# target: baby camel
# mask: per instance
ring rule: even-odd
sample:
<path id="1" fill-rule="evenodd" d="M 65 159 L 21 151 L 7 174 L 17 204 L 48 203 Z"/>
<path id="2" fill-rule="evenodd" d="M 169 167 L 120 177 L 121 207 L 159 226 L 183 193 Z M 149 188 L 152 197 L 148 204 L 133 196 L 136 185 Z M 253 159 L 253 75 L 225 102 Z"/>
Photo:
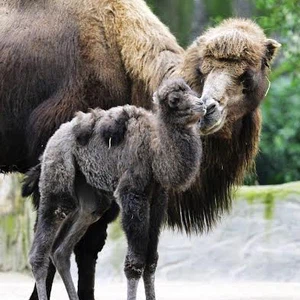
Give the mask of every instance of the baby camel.
<path id="1" fill-rule="evenodd" d="M 39 300 L 47 300 L 46 287 L 47 266 L 51 257 L 64 282 L 70 299 L 77 300 L 78 298 L 70 273 L 70 256 L 74 247 L 91 224 L 100 218 L 114 200 L 113 195 L 122 210 L 122 223 L 128 242 L 128 250 L 125 262 L 125 270 L 128 286 L 127 300 L 135 300 L 138 282 L 143 275 L 147 300 L 155 300 L 154 283 L 154 276 L 158 257 L 157 248 L 160 229 L 167 209 L 166 191 L 172 189 L 178 191 L 187 189 L 195 178 L 199 169 L 202 152 L 201 142 L 197 129 L 197 124 L 206 111 L 204 105 L 194 92 L 188 87 L 182 79 L 167 80 L 153 96 L 156 107 L 155 113 L 133 106 L 116 107 L 106 111 L 99 109 L 86 113 L 80 113 L 70 122 L 63 124 L 50 139 L 41 160 L 41 171 L 39 185 L 41 196 L 35 235 L 30 254 L 30 261 L 37 286 Z M 75 203 L 65 203 L 67 198 L 71 195 Z M 108 195 L 99 202 L 98 193 Z M 66 215 L 66 207 L 71 211 Z"/>

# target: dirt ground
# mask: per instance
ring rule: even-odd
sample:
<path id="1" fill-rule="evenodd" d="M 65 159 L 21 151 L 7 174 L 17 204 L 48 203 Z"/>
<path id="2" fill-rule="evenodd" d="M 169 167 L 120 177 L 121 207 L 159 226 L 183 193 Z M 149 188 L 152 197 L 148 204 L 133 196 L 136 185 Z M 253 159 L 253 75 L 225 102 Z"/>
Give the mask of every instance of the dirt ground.
<path id="1" fill-rule="evenodd" d="M 157 281 L 157 300 L 235 300 L 300 300 L 300 283 L 257 283 L 253 282 L 249 283 L 215 283 L 179 282 L 175 281 L 163 282 Z M 0 273 L 0 300 L 23 300 L 28 299 L 33 285 L 33 279 L 27 275 L 11 273 Z M 107 300 L 122 300 L 126 299 L 126 287 L 125 283 L 114 283 L 106 284 L 102 282 L 96 284 L 96 299 Z M 52 299 L 61 300 L 66 300 L 68 299 L 61 280 L 56 280 L 53 289 Z M 141 284 L 139 291 L 139 300 L 144 300 L 143 289 Z"/>

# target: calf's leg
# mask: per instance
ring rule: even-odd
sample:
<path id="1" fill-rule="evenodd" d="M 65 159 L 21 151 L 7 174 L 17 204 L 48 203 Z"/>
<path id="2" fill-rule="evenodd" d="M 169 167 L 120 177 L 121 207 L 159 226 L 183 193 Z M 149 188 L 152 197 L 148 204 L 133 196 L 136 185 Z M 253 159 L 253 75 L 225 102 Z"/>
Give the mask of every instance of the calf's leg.
<path id="1" fill-rule="evenodd" d="M 166 215 L 167 205 L 167 194 L 161 187 L 154 197 L 153 197 L 150 209 L 150 217 L 149 236 L 149 240 L 147 252 L 146 264 L 145 269 L 143 274 L 143 278 L 145 290 L 146 300 L 155 300 L 155 287 L 154 283 L 155 279 L 155 273 L 157 265 L 158 258 L 158 254 L 157 250 L 161 226 L 164 220 Z"/>
<path id="2" fill-rule="evenodd" d="M 84 235 L 76 245 L 74 251 L 77 264 L 78 268 L 78 295 L 80 300 L 94 300 L 95 270 L 98 254 L 102 249 L 105 244 L 105 242 L 107 235 L 106 231 L 109 223 L 116 219 L 119 212 L 119 208 L 115 201 L 113 201 L 110 207 L 99 220 L 90 226 Z"/>
<path id="3" fill-rule="evenodd" d="M 55 237 L 57 231 L 60 225 L 62 220 L 57 214 L 57 197 L 52 195 L 47 199 L 42 199 L 42 201 L 38 211 L 38 217 L 33 243 L 30 251 L 29 258 L 30 263 L 32 267 L 32 271 L 36 282 L 36 288 L 39 300 L 47 300 L 48 298 L 46 284 L 49 262 L 51 248 L 53 244 Z"/>
<path id="4" fill-rule="evenodd" d="M 76 181 L 75 186 L 78 203 L 78 209 L 75 213 L 71 213 L 64 222 L 56 238 L 52 251 L 52 259 L 63 280 L 69 296 L 70 300 L 77 300 L 79 299 L 76 292 L 75 286 L 74 286 L 70 271 L 70 256 L 75 246 L 85 233 L 89 226 L 100 218 L 110 206 L 111 202 L 111 198 L 105 197 L 101 197 L 101 201 L 97 191 L 87 184 L 84 177 L 80 176 Z"/>
<path id="5" fill-rule="evenodd" d="M 120 183 L 116 193 L 121 205 L 122 221 L 122 225 L 127 238 L 128 246 L 127 254 L 125 260 L 125 266 L 124 270 L 127 278 L 127 300 L 136 300 L 138 283 L 143 273 L 146 261 L 149 237 L 149 203 L 148 199 L 139 186 L 137 187 L 131 185 L 139 180 L 125 180 Z"/>
<path id="6" fill-rule="evenodd" d="M 109 223 L 110 223 L 116 219 L 119 213 L 119 207 L 115 201 L 113 201 L 110 207 L 99 220 L 90 226 L 84 235 L 76 245 L 74 250 L 76 261 L 78 268 L 78 290 L 77 292 L 80 300 L 94 300 L 95 270 L 98 253 L 101 251 L 104 246 L 107 235 L 106 232 Z M 56 269 L 51 259 L 49 262 L 46 283 L 47 296 L 49 300 L 54 277 L 56 272 Z M 39 300 L 38 297 L 36 284 L 29 300 Z M 102 195 L 99 195 L 99 203 L 101 200 Z"/>
<path id="7" fill-rule="evenodd" d="M 46 290 L 48 299 L 50 299 L 50 296 L 53 282 L 56 271 L 56 269 L 51 260 L 50 259 L 47 272 L 46 285 Z M 29 300 L 39 300 L 38 297 L 36 285 L 35 283 L 34 289 L 31 295 Z"/>

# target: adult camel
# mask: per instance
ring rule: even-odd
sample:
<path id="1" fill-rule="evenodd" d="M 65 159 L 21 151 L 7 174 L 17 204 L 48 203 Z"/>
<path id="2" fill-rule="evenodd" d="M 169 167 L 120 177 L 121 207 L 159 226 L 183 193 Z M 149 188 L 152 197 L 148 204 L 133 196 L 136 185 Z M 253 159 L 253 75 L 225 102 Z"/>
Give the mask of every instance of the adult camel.
<path id="1" fill-rule="evenodd" d="M 48 139 L 61 124 L 71 119 L 76 111 L 98 106 L 104 109 L 128 103 L 151 109 L 151 95 L 162 81 L 173 76 L 182 76 L 192 88 L 201 94 L 208 108 L 208 113 L 199 126 L 203 139 L 203 161 L 197 181 L 191 189 L 185 193 L 168 195 L 172 200 L 168 209 L 168 224 L 188 232 L 201 232 L 210 228 L 218 219 L 221 213 L 230 208 L 232 187 L 240 183 L 246 170 L 252 163 L 257 151 L 261 121 L 258 107 L 267 90 L 269 65 L 279 45 L 276 41 L 267 38 L 259 27 L 250 21 L 233 19 L 224 22 L 219 26 L 209 30 L 200 37 L 185 51 L 177 43 L 175 38 L 150 10 L 143 0 L 1 0 L 0 8 L 0 172 L 25 172 L 37 163 Z M 78 293 L 80 300 L 94 299 L 94 273 L 98 253 L 105 244 L 107 224 L 118 215 L 118 206 L 114 203 L 110 209 L 99 221 L 92 225 L 76 247 L 75 252 L 79 272 Z M 47 285 L 50 294 L 55 269 L 51 263 L 48 274 Z M 39 197 L 36 191 L 33 203 L 38 206 Z M 30 299 L 38 299 L 35 290 Z"/>

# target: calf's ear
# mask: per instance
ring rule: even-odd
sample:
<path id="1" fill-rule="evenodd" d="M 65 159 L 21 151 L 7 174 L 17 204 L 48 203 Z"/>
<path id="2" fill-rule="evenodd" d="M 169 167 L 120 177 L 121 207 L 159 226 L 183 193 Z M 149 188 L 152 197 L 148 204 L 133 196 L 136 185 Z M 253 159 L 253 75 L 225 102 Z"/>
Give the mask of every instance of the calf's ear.
<path id="1" fill-rule="evenodd" d="M 157 91 L 153 94 L 152 101 L 154 105 L 159 105 L 158 91 L 157 93 Z"/>

